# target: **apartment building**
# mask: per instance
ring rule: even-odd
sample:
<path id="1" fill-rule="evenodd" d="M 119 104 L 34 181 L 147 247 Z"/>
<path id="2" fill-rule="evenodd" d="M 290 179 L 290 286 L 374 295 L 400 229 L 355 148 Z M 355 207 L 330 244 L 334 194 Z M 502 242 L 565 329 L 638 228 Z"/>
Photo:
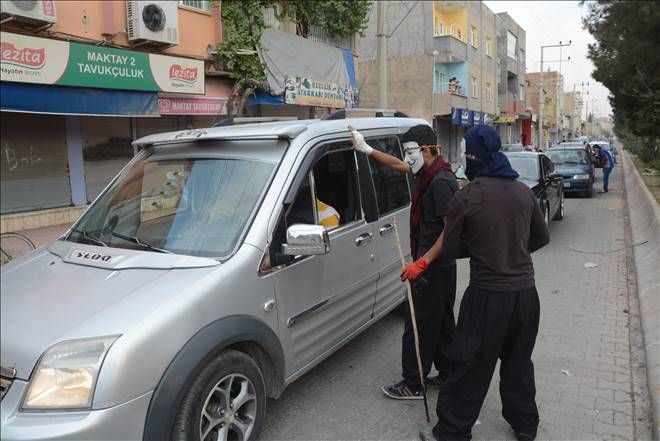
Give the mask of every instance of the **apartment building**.
<path id="1" fill-rule="evenodd" d="M 394 3 L 386 3 L 385 32 L 390 36 L 387 40 L 387 97 L 388 107 L 432 122 L 438 133 L 440 143 L 443 147 L 445 157 L 452 161 L 457 160 L 460 142 L 466 130 L 475 125 L 491 123 L 498 113 L 497 92 L 497 48 L 496 15 L 481 1 L 426 1 L 413 3 L 410 11 L 400 8 Z M 360 107 L 375 107 L 378 101 L 377 93 L 376 38 L 376 14 L 372 12 L 368 29 L 359 46 L 360 57 L 358 75 L 360 90 Z"/>
<path id="2" fill-rule="evenodd" d="M 538 121 L 539 130 L 543 129 L 543 138 L 542 147 L 545 148 L 563 139 L 560 124 L 563 127 L 561 120 L 564 112 L 563 107 L 563 77 L 558 71 L 547 71 L 543 73 L 543 94 L 544 98 L 543 117 L 543 121 Z M 533 113 L 539 114 L 539 95 L 541 76 L 541 72 L 528 72 L 525 76 L 528 91 L 526 99 L 527 107 L 531 108 Z M 537 145 L 537 139 L 534 139 L 534 144 Z"/>
<path id="3" fill-rule="evenodd" d="M 500 112 L 494 122 L 497 128 L 503 143 L 517 143 L 532 144 L 532 114 L 528 109 L 526 103 L 527 86 L 525 81 L 526 63 L 526 32 L 507 12 L 497 13 L 497 44 L 498 76 L 497 80 L 498 100 Z"/>
<path id="4" fill-rule="evenodd" d="M 1 113 L 0 231 L 13 231 L 71 222 L 97 196 L 113 177 L 136 153 L 131 144 L 132 140 L 155 132 L 207 126 L 225 112 L 225 105 L 233 83 L 214 69 L 214 52 L 222 38 L 219 2 L 196 0 L 169 1 L 165 0 L 70 1 L 38 0 L 29 2 L 2 1 Z"/>

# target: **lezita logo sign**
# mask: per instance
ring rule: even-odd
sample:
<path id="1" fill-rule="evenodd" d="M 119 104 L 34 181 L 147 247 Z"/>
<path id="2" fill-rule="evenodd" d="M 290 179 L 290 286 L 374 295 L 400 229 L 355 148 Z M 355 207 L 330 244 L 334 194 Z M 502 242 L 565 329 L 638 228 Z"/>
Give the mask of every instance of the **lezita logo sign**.
<path id="1" fill-rule="evenodd" d="M 185 68 L 178 64 L 170 65 L 169 72 L 169 77 L 171 81 L 183 82 L 186 83 L 191 84 L 196 82 L 198 77 L 198 68 Z"/>
<path id="2" fill-rule="evenodd" d="M 19 49 L 11 43 L 5 42 L 0 43 L 0 59 L 2 63 L 8 63 L 31 69 L 41 69 L 45 64 L 45 48 L 36 49 L 27 47 Z"/>

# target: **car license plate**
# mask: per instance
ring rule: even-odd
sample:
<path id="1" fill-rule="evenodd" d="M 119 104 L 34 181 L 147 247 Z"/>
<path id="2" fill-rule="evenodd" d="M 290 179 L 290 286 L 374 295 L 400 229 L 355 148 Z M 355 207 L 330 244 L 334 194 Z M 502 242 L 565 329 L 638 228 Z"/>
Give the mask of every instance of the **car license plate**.
<path id="1" fill-rule="evenodd" d="M 564 182 L 563 185 L 565 187 L 571 187 L 571 183 L 569 182 Z"/>

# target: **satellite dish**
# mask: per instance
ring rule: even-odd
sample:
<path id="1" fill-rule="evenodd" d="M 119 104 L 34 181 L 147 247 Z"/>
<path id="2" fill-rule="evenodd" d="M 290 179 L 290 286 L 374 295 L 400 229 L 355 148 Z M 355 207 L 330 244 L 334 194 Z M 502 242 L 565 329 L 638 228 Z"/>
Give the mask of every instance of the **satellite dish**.
<path id="1" fill-rule="evenodd" d="M 142 18 L 146 26 L 150 31 L 154 32 L 158 32 L 164 29 L 166 22 L 166 18 L 165 13 L 159 5 L 155 4 L 149 4 L 143 8 L 142 13 Z"/>

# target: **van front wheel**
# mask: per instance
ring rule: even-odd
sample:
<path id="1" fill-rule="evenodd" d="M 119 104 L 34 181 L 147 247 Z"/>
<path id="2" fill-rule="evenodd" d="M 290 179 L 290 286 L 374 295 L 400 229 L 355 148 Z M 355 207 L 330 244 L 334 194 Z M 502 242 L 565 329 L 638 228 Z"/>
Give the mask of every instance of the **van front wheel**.
<path id="1" fill-rule="evenodd" d="M 252 358 L 241 352 L 233 350 L 225 350 L 206 365 L 193 381 L 191 387 L 185 394 L 173 427 L 172 439 L 178 441 L 254 440 L 260 432 L 265 412 L 266 397 L 263 376 L 258 366 Z"/>

